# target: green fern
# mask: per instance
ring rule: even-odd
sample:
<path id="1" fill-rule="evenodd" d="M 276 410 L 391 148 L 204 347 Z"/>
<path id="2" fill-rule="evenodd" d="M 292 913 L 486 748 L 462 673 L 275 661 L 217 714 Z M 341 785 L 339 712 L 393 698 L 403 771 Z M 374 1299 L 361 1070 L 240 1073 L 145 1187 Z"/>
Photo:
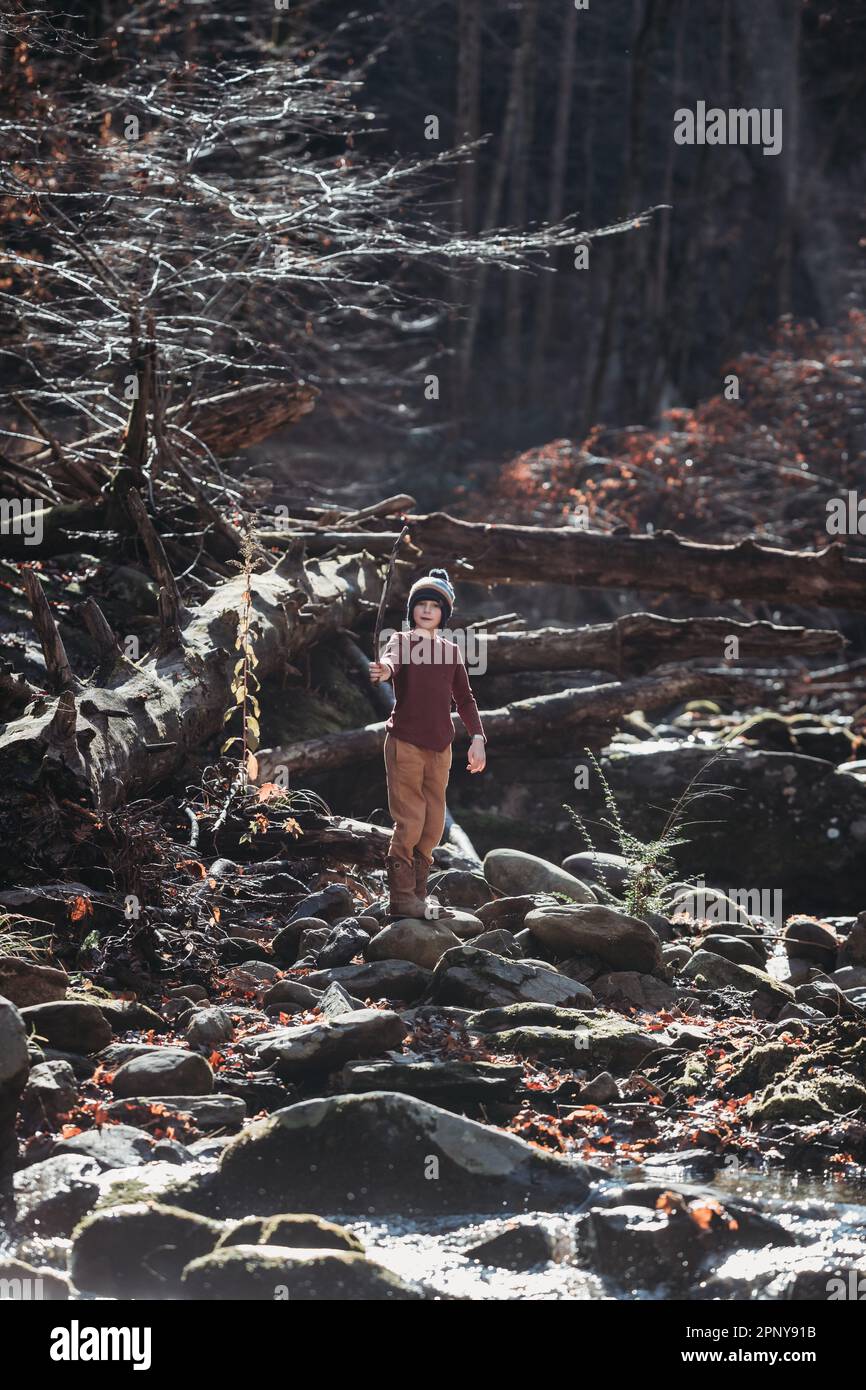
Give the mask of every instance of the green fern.
<path id="1" fill-rule="evenodd" d="M 686 813 L 702 797 L 712 794 L 727 794 L 730 789 L 721 784 L 698 782 L 706 770 L 722 756 L 722 752 L 715 753 L 690 781 L 669 813 L 660 835 L 648 842 L 642 841 L 625 827 L 613 790 L 595 754 L 589 749 L 584 749 L 599 780 L 607 814 L 598 822 L 612 834 L 620 854 L 628 863 L 626 883 L 621 896 L 614 893 L 600 864 L 598 870 L 602 879 L 602 895 L 608 903 L 622 906 L 630 915 L 640 916 L 649 911 L 662 912 L 665 891 L 679 876 L 671 853 L 675 848 L 690 841 L 681 833 L 683 829 L 698 822 L 684 820 Z M 564 808 L 581 834 L 589 851 L 598 853 L 584 818 L 572 807 L 564 802 Z"/>

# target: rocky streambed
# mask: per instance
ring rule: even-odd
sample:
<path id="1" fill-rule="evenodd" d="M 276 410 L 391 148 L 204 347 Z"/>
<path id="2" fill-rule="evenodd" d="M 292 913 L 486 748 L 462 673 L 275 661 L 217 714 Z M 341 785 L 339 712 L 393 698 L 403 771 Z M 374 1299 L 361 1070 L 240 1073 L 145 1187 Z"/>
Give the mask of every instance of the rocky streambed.
<path id="1" fill-rule="evenodd" d="M 477 866 L 441 848 L 435 892 L 452 913 L 446 920 L 389 922 L 376 870 L 298 872 L 278 914 L 225 939 L 208 965 L 202 952 L 174 957 L 137 990 L 124 987 L 119 950 L 101 970 L 71 970 L 25 957 L 0 958 L 0 1155 L 7 1175 L 0 1278 L 42 1278 L 44 1296 L 63 1298 L 542 1298 L 822 1299 L 866 1270 L 863 1230 L 866 1152 L 866 915 L 790 917 L 781 929 L 702 884 L 671 884 L 660 912 L 628 913 L 621 897 L 628 867 L 613 856 L 573 855 L 561 866 L 512 850 L 494 850 Z"/>

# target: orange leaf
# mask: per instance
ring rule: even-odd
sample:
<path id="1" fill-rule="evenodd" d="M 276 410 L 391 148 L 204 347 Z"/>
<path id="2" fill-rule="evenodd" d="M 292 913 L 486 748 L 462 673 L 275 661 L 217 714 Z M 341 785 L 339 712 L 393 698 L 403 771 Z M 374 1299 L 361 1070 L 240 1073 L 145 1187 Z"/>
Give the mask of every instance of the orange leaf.
<path id="1" fill-rule="evenodd" d="M 85 896 L 79 895 L 72 902 L 69 907 L 69 915 L 71 921 L 76 922 L 89 915 L 93 915 L 93 906 L 91 900 Z"/>

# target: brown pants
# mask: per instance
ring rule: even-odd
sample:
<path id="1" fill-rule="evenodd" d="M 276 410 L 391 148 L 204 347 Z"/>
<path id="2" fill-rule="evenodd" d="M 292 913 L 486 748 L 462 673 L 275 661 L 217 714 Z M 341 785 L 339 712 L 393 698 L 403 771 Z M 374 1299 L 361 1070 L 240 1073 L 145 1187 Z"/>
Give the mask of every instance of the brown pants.
<path id="1" fill-rule="evenodd" d="M 394 831 L 388 852 L 391 856 L 412 861 L 415 848 L 429 860 L 433 849 L 440 842 L 445 822 L 446 792 L 452 760 L 452 745 L 440 752 L 424 749 L 388 734 L 384 745 L 389 810 L 394 822 Z"/>

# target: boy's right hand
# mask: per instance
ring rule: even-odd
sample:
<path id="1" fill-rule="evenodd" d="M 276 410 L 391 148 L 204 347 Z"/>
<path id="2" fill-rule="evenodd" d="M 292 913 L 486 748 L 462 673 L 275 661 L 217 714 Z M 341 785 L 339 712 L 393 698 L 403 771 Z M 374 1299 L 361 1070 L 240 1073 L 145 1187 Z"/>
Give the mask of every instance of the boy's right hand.
<path id="1" fill-rule="evenodd" d="M 370 678 L 373 683 L 378 683 L 389 680 L 392 674 L 391 668 L 387 663 L 377 662 L 373 662 L 370 666 Z"/>

